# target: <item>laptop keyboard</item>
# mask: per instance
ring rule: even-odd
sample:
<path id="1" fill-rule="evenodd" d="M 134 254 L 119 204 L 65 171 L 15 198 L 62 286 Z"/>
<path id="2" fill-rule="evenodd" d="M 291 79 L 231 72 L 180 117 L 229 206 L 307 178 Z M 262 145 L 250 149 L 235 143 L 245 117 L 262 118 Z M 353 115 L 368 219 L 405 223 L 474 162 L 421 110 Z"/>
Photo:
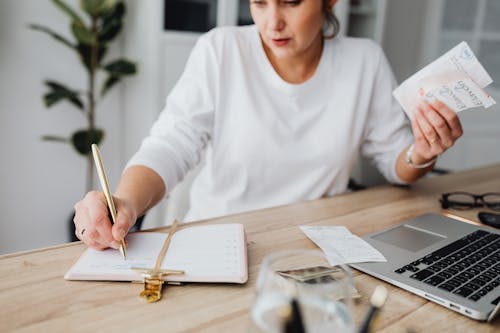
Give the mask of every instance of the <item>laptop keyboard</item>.
<path id="1" fill-rule="evenodd" d="M 478 230 L 394 271 L 399 274 L 409 272 L 414 273 L 409 277 L 441 289 L 474 301 L 477 301 L 492 291 L 500 285 L 500 235 L 482 230 Z M 492 302 L 495 306 L 499 301 L 499 296 Z"/>

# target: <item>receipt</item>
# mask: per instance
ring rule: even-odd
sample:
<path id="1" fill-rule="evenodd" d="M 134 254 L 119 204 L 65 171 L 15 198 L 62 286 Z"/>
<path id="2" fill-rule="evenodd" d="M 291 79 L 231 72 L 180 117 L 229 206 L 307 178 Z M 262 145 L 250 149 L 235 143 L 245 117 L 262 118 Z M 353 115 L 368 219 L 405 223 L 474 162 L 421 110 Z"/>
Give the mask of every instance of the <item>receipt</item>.
<path id="1" fill-rule="evenodd" d="M 359 237 L 353 234 L 345 227 L 317 226 L 300 226 L 300 229 L 317 245 L 322 249 L 328 261 L 332 266 L 340 264 L 356 263 L 361 262 L 383 262 L 387 261 L 383 255 L 369 244 Z"/>
<path id="2" fill-rule="evenodd" d="M 411 120 L 413 113 L 419 102 L 419 98 L 423 98 L 429 101 L 436 99 L 440 100 L 456 112 L 479 106 L 487 108 L 497 103 L 494 100 L 483 88 L 494 82 L 466 43 L 462 42 L 403 82 L 400 86 L 393 91 L 393 95 L 403 108 Z"/>

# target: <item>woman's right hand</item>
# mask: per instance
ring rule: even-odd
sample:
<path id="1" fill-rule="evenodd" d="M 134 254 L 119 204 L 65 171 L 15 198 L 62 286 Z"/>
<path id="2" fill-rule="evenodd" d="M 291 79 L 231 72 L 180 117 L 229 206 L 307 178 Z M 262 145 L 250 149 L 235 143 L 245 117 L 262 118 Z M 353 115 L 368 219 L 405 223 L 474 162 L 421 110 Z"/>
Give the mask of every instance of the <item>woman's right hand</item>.
<path id="1" fill-rule="evenodd" d="M 134 224 L 137 218 L 137 214 L 131 205 L 119 198 L 113 197 L 114 204 L 117 211 L 117 220 L 115 224 L 112 223 L 104 193 L 100 191 L 91 191 L 80 201 L 75 204 L 75 216 L 73 221 L 75 225 L 75 233 L 77 237 L 90 247 L 98 250 L 102 250 L 110 247 L 118 249 L 120 245 L 120 241 L 124 239 L 129 230 Z"/>

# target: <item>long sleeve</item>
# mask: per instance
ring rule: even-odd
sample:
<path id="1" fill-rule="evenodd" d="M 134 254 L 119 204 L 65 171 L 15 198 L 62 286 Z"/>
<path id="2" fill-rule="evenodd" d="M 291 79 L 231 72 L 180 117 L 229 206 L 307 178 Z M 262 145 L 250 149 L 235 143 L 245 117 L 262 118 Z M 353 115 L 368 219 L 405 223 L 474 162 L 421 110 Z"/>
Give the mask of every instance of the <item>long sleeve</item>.
<path id="1" fill-rule="evenodd" d="M 128 163 L 126 167 L 134 165 L 143 165 L 152 169 L 160 175 L 169 190 L 173 189 L 177 183 L 183 179 L 186 173 L 198 163 L 205 147 L 212 134 L 218 77 L 218 64 L 208 41 L 202 36 L 197 42 L 191 53 L 182 76 L 167 98 L 166 106 L 153 126 L 148 137 L 144 139 L 140 148 Z"/>
<path id="2" fill-rule="evenodd" d="M 396 172 L 396 167 L 397 159 L 401 151 L 411 143 L 413 137 L 406 116 L 392 95 L 392 91 L 396 86 L 396 81 L 386 58 L 379 46 L 374 45 L 378 50 L 374 53 L 379 55 L 378 63 L 374 80 L 369 112 L 365 130 L 365 139 L 361 149 L 362 154 L 371 160 L 382 174 L 389 182 L 396 183 L 404 183 L 399 177 Z"/>

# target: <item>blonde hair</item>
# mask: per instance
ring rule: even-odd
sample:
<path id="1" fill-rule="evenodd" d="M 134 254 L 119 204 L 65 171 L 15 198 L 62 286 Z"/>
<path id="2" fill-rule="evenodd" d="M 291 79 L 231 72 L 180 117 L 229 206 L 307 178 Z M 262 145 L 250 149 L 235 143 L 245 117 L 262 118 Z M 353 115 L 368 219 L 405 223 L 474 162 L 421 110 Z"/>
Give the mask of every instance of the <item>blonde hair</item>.
<path id="1" fill-rule="evenodd" d="M 340 23 L 338 19 L 334 13 L 330 4 L 330 0 L 323 0 L 323 4 L 322 9 L 324 19 L 323 34 L 324 39 L 332 39 L 339 33 L 340 29 Z"/>

